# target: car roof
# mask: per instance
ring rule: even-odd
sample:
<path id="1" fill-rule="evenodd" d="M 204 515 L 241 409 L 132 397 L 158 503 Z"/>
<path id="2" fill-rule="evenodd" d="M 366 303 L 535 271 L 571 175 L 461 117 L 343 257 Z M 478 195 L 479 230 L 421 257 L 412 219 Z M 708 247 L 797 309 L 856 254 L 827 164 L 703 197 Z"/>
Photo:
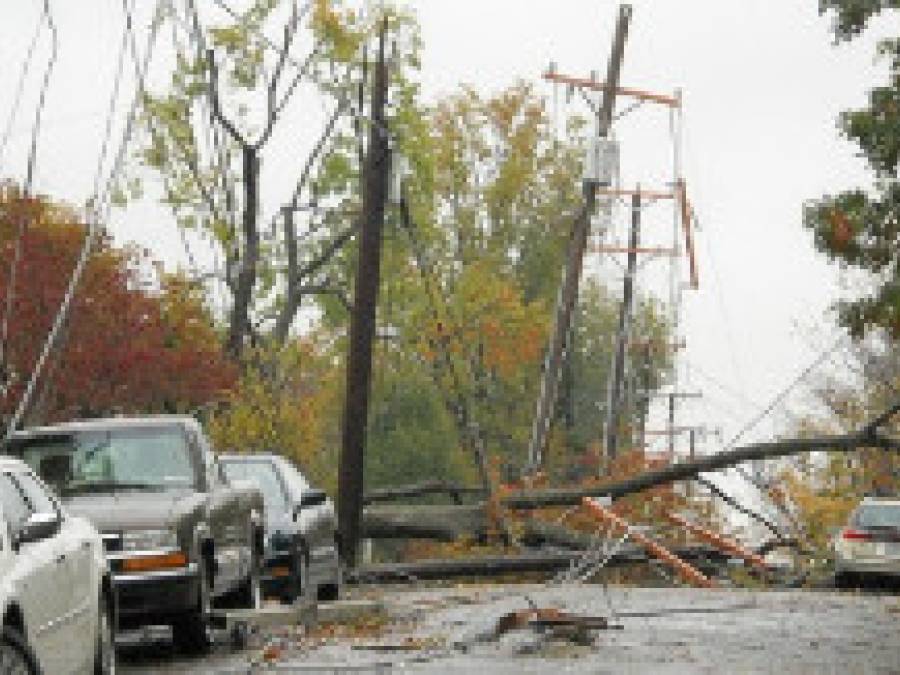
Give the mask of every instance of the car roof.
<path id="1" fill-rule="evenodd" d="M 54 435 L 84 431 L 103 431 L 138 427 L 147 428 L 169 426 L 176 424 L 186 425 L 195 428 L 199 426 L 193 417 L 186 415 L 153 415 L 149 416 L 121 416 L 71 421 L 55 425 L 27 428 L 16 432 L 12 438 L 27 438 L 48 435 Z"/>

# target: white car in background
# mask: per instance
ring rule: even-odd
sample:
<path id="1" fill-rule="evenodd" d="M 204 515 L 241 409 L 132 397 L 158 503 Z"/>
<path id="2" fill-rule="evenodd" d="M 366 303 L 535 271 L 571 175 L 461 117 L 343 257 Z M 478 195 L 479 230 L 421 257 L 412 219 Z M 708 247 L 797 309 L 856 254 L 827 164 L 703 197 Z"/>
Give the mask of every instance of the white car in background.
<path id="1" fill-rule="evenodd" d="M 834 538 L 835 560 L 835 584 L 839 587 L 849 587 L 871 579 L 900 581 L 900 498 L 881 498 L 871 497 L 863 500 L 850 517 L 846 526 Z"/>
<path id="2" fill-rule="evenodd" d="M 30 674 L 41 673 L 115 673 L 115 656 L 112 614 L 114 610 L 109 601 L 107 565 L 100 536 L 88 521 L 67 515 L 53 494 L 22 461 L 0 457 L 0 609 L 2 620 L 0 639 L 0 673 Z"/>

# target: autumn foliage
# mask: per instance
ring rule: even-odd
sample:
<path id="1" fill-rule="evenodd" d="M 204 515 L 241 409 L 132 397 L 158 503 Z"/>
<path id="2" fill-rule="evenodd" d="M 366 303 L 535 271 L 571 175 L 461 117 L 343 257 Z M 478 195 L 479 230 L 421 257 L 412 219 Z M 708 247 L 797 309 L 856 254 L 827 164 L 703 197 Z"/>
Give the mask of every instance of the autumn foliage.
<path id="1" fill-rule="evenodd" d="M 211 401 L 232 386 L 235 371 L 224 358 L 201 295 L 181 278 L 160 275 L 144 254 L 114 248 L 108 236 L 100 236 L 96 243 L 76 294 L 58 346 L 46 366 L 26 421 L 34 423 L 113 413 L 183 412 Z M 2 412 L 8 416 L 18 403 L 62 301 L 85 238 L 86 228 L 73 211 L 41 199 L 22 200 L 9 188 L 0 200 L 0 316 L 9 323 L 4 355 L 11 385 L 2 403 Z M 10 312 L 6 317 L 6 302 L 14 266 L 15 278 Z M 13 266 L 20 228 L 24 223 L 19 264 Z"/>

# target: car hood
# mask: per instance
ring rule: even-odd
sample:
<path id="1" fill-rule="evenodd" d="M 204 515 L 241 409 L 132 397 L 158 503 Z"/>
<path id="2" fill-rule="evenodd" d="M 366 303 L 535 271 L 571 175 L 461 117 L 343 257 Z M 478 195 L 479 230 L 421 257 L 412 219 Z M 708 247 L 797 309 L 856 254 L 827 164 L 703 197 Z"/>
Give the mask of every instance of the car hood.
<path id="1" fill-rule="evenodd" d="M 165 528 L 176 525 L 182 517 L 200 507 L 205 500 L 205 495 L 190 490 L 182 491 L 169 490 L 156 492 L 138 492 L 80 495 L 74 496 L 66 500 L 66 508 L 71 514 L 89 519 L 99 531 Z"/>

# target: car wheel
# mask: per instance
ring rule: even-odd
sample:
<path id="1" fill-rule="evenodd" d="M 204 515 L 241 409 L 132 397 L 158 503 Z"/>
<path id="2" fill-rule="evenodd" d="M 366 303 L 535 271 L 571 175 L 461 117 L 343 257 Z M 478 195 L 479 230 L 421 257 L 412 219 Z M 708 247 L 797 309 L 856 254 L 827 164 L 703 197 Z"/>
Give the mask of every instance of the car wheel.
<path id="1" fill-rule="evenodd" d="M 250 576 L 244 580 L 234 594 L 234 602 L 237 607 L 243 609 L 259 609 L 262 605 L 261 574 L 261 564 L 254 554 L 254 561 L 251 566 Z"/>
<path id="2" fill-rule="evenodd" d="M 301 594 L 302 588 L 303 562 L 303 549 L 302 544 L 295 544 L 290 555 L 290 574 L 280 595 L 280 599 L 283 604 L 292 604 Z"/>
<path id="3" fill-rule="evenodd" d="M 339 555 L 337 556 L 334 573 L 335 575 L 333 583 L 323 585 L 319 588 L 318 599 L 322 601 L 336 601 L 339 599 L 343 582 L 343 564 Z M 334 549 L 337 550 L 337 544 Z"/>
<path id="4" fill-rule="evenodd" d="M 848 572 L 836 573 L 834 582 L 835 588 L 843 590 L 851 588 L 855 585 L 853 577 Z"/>
<path id="5" fill-rule="evenodd" d="M 104 596 L 99 599 L 97 631 L 94 665 L 94 675 L 113 675 L 116 671 L 116 657 L 114 637 L 114 623 L 107 598 Z"/>
<path id="6" fill-rule="evenodd" d="M 172 623 L 173 643 L 178 651 L 188 654 L 202 654 L 207 652 L 211 646 L 211 641 L 209 631 L 209 619 L 211 611 L 211 589 L 207 574 L 208 565 L 204 562 L 199 565 L 200 571 L 198 577 L 199 594 L 197 608 L 178 617 Z"/>
<path id="7" fill-rule="evenodd" d="M 4 627 L 0 639 L 0 673 L 14 675 L 38 675 L 41 671 L 34 652 L 28 645 L 21 633 L 12 627 Z"/>

